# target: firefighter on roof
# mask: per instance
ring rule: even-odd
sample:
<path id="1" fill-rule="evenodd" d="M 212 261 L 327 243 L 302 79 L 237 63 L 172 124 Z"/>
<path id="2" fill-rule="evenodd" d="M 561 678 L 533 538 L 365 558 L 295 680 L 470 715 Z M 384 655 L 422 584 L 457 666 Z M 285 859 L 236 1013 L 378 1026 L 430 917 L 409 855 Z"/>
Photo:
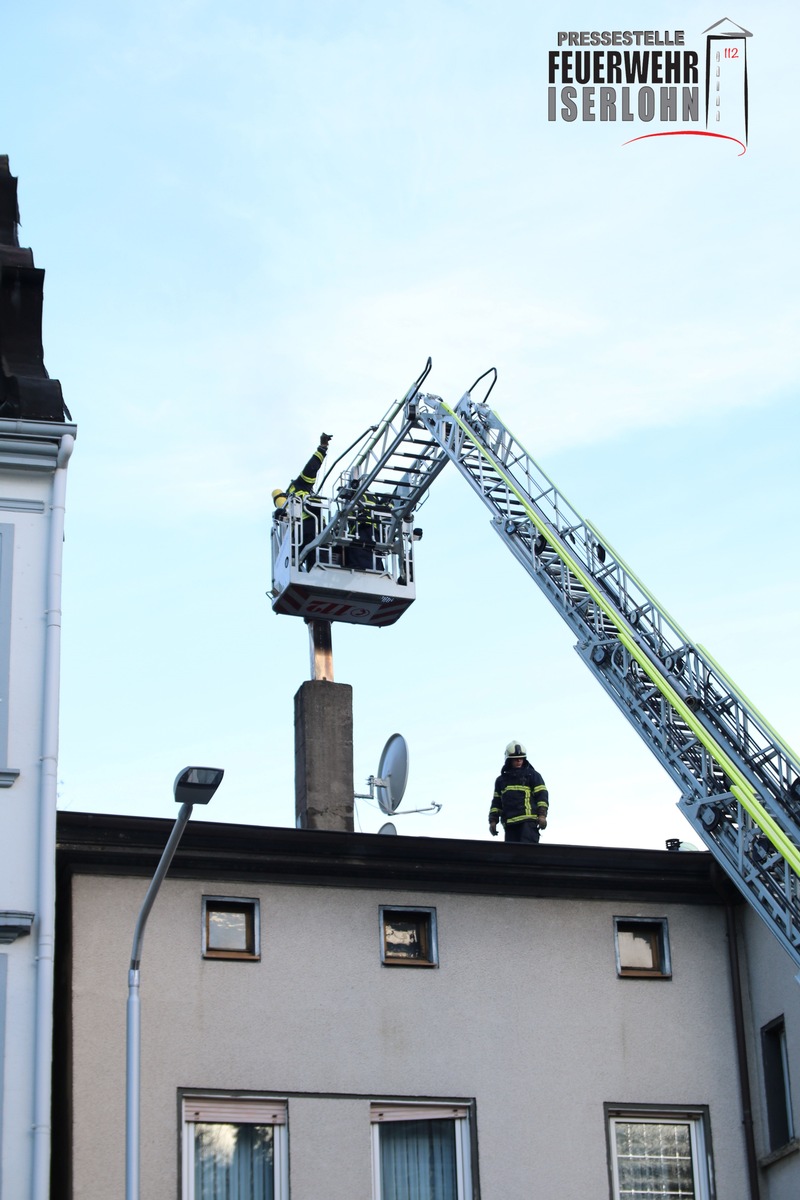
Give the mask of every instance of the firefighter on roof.
<path id="1" fill-rule="evenodd" d="M 492 836 L 497 836 L 497 823 L 502 823 L 505 833 L 505 840 L 509 842 L 539 843 L 540 831 L 546 828 L 549 803 L 547 788 L 541 775 L 527 760 L 525 747 L 517 741 L 511 741 L 505 749 L 505 763 L 495 783 L 495 789 L 489 815 L 489 827 Z"/>

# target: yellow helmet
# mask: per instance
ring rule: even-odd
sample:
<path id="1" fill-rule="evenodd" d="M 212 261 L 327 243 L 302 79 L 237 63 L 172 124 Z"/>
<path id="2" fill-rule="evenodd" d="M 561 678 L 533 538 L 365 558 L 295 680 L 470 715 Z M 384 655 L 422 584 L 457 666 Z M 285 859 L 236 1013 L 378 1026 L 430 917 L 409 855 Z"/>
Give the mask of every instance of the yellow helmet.
<path id="1" fill-rule="evenodd" d="M 284 508 L 288 500 L 286 494 L 283 489 L 277 488 L 272 491 L 272 498 L 276 508 Z"/>

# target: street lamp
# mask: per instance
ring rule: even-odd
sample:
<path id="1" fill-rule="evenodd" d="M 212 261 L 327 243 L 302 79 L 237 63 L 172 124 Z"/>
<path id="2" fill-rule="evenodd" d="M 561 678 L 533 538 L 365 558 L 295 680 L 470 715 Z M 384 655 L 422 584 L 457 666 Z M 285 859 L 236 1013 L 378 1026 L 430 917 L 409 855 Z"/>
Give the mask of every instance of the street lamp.
<path id="1" fill-rule="evenodd" d="M 182 806 L 145 897 L 135 927 L 128 978 L 126 1046 L 126 1200 L 139 1200 L 140 1134 L 140 1035 L 141 1017 L 139 988 L 142 945 L 146 923 L 160 886 L 168 870 L 178 844 L 191 815 L 194 804 L 208 804 L 223 778 L 224 770 L 204 767 L 188 767 L 179 773 L 173 786 L 175 801 Z"/>

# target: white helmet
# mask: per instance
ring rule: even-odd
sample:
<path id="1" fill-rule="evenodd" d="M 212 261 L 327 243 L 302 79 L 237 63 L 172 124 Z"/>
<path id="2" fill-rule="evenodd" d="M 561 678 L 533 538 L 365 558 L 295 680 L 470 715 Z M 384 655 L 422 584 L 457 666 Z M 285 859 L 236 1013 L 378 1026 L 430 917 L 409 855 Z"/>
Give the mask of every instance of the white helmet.
<path id="1" fill-rule="evenodd" d="M 505 747 L 505 757 L 506 759 L 518 757 L 526 758 L 527 754 L 525 747 L 519 741 L 512 741 Z"/>

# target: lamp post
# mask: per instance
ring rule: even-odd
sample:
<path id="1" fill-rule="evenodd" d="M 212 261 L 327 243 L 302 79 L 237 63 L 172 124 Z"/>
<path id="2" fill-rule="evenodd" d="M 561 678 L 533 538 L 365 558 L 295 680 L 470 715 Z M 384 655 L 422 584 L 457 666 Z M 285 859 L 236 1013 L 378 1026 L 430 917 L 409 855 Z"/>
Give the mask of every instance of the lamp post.
<path id="1" fill-rule="evenodd" d="M 194 804 L 208 804 L 221 782 L 224 772 L 220 768 L 188 767 L 179 773 L 173 786 L 175 801 L 181 804 L 181 808 L 141 907 L 135 928 L 128 977 L 126 1042 L 126 1200 L 139 1200 L 140 1134 L 140 1037 L 141 1015 L 139 988 L 142 945 L 146 923 L 160 886 L 168 870 L 178 844 L 191 815 Z"/>

